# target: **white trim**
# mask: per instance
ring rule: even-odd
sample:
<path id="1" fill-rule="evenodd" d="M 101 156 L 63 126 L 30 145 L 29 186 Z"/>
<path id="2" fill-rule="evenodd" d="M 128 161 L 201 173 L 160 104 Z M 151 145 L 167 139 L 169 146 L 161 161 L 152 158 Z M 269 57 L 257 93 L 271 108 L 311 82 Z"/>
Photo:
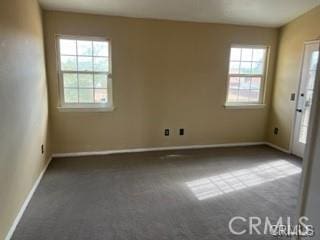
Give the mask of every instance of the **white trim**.
<path id="1" fill-rule="evenodd" d="M 82 112 L 97 111 L 96 108 L 100 108 L 104 110 L 99 112 L 103 112 L 112 111 L 114 107 L 113 104 L 113 90 L 112 81 L 113 83 L 112 74 L 112 52 L 111 39 L 106 37 L 87 36 L 65 35 L 60 34 L 56 34 L 55 38 L 56 56 L 56 68 L 58 80 L 59 99 L 57 107 L 59 111 L 65 112 L 70 111 L 77 111 L 81 112 L 80 108 L 83 109 Z M 101 41 L 108 42 L 109 52 L 108 56 L 100 56 L 108 59 L 109 71 L 98 72 L 92 71 L 78 71 L 78 57 L 82 55 L 80 55 L 76 52 L 77 55 L 63 55 L 66 56 L 75 56 L 77 60 L 77 71 L 65 71 L 61 69 L 61 64 L 60 41 L 61 39 L 80 40 L 97 41 Z M 65 103 L 64 96 L 64 88 L 63 73 L 68 73 L 73 72 L 78 74 L 81 73 L 90 73 L 94 74 L 95 73 L 102 74 L 102 73 L 107 75 L 107 91 L 108 103 L 92 103 L 88 104 L 84 103 Z M 101 57 L 92 55 L 92 58 L 97 57 Z M 93 91 L 96 88 L 93 86 Z M 94 110 L 90 110 L 91 107 Z"/>
<path id="2" fill-rule="evenodd" d="M 271 47 L 266 45 L 251 45 L 235 44 L 231 44 L 229 52 L 228 73 L 228 79 L 226 85 L 226 90 L 227 88 L 225 99 L 225 105 L 234 104 L 264 104 L 265 102 L 266 94 L 267 82 L 269 66 L 269 62 Z M 240 72 L 237 74 L 233 74 L 235 73 L 230 74 L 231 60 L 231 54 L 232 48 L 242 48 L 261 49 L 265 49 L 265 54 L 263 64 L 263 73 L 261 74 L 241 74 Z M 259 100 L 256 102 L 228 102 L 229 90 L 230 77 L 260 77 L 261 79 L 261 86 L 259 90 Z M 241 58 L 239 62 L 241 65 Z M 248 62 L 252 62 L 254 61 L 250 61 Z"/>
<path id="3" fill-rule="evenodd" d="M 318 39 L 313 40 L 305 41 L 304 44 L 320 44 L 320 40 Z"/>
<path id="4" fill-rule="evenodd" d="M 266 106 L 266 104 L 242 104 L 238 103 L 237 105 L 237 103 L 233 104 L 229 103 L 226 103 L 224 106 L 225 109 L 258 109 L 265 108 Z"/>
<path id="5" fill-rule="evenodd" d="M 295 96 L 294 109 L 292 113 L 292 120 L 290 132 L 290 141 L 289 148 L 291 152 L 293 151 L 294 137 L 295 134 L 294 133 L 295 131 L 297 114 L 296 110 L 298 105 L 298 102 L 300 87 L 302 75 L 302 69 L 305 52 L 306 42 L 304 42 L 303 45 L 303 51 L 301 57 L 300 55 L 299 64 L 300 67 L 299 72 L 299 79 L 297 84 L 295 88 Z"/>
<path id="6" fill-rule="evenodd" d="M 303 52 L 300 58 L 299 62 L 300 67 L 299 74 L 299 80 L 296 87 L 295 92 L 295 100 L 294 107 L 295 105 L 292 115 L 292 120 L 290 136 L 290 143 L 289 148 L 290 152 L 293 152 L 294 144 L 295 131 L 297 118 L 297 113 L 296 109 L 298 108 L 298 100 L 300 91 L 300 87 L 302 79 L 303 69 L 305 54 L 306 45 L 315 44 L 319 44 L 320 46 L 320 40 L 308 40 L 310 41 L 305 41 L 303 44 Z"/>
<path id="7" fill-rule="evenodd" d="M 161 147 L 139 148 L 128 149 L 108 150 L 100 151 L 80 152 L 58 153 L 52 155 L 53 158 L 68 157 L 87 156 L 100 155 L 104 155 L 120 153 L 125 153 L 144 152 L 157 151 L 174 150 L 195 149 L 213 148 L 226 147 L 234 147 L 249 146 L 262 145 L 266 145 L 266 142 L 246 142 L 242 143 L 235 143 L 219 144 L 201 145 L 197 145 L 175 146 Z"/>
<path id="8" fill-rule="evenodd" d="M 231 47 L 236 48 L 250 48 L 255 49 L 268 48 L 268 45 L 258 44 L 241 44 L 237 43 L 235 44 L 231 44 Z"/>
<path id="9" fill-rule="evenodd" d="M 115 110 L 115 108 L 114 106 L 106 107 L 90 107 L 86 108 L 78 106 L 76 107 L 57 107 L 58 111 L 61 112 L 111 112 Z"/>
<path id="10" fill-rule="evenodd" d="M 34 183 L 32 188 L 29 192 L 26 198 L 21 206 L 19 211 L 10 228 L 4 240 L 9 240 L 12 238 L 13 234 L 27 207 L 29 203 L 43 176 L 46 171 L 46 170 L 52 159 L 52 156 L 50 156 L 45 166 L 41 172 L 39 176 Z"/>
<path id="11" fill-rule="evenodd" d="M 265 142 L 265 146 L 266 145 L 275 149 L 283 152 L 289 154 L 291 154 L 290 150 L 286 149 L 276 145 L 269 142 Z"/>

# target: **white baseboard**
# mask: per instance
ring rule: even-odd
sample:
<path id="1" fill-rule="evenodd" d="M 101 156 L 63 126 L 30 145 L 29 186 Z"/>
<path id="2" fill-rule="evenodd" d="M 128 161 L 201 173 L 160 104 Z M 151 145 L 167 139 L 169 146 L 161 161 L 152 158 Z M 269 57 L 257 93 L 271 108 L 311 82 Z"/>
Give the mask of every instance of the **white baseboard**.
<path id="1" fill-rule="evenodd" d="M 273 148 L 288 154 L 292 153 L 287 149 L 283 148 L 269 142 L 265 142 L 265 144 Z"/>
<path id="2" fill-rule="evenodd" d="M 221 144 L 199 145 L 174 146 L 162 147 L 139 148 L 127 149 L 114 150 L 94 151 L 84 152 L 80 152 L 60 153 L 54 154 L 51 156 L 55 158 L 68 157 L 87 156 L 100 155 L 104 155 L 120 153 L 126 153 L 143 152 L 156 151 L 173 150 L 194 149 L 214 148 L 223 147 L 232 147 L 249 146 L 260 145 L 264 145 L 267 143 L 263 142 L 246 142 L 242 143 L 235 143 Z"/>
<path id="3" fill-rule="evenodd" d="M 19 211 L 8 232 L 4 240 L 9 240 L 11 239 L 16 228 L 23 215 L 23 214 L 29 203 L 31 199 L 41 180 L 52 158 L 53 157 L 49 157 L 48 161 L 45 166 L 41 172 L 39 176 L 34 183 L 32 188 L 28 194 Z"/>

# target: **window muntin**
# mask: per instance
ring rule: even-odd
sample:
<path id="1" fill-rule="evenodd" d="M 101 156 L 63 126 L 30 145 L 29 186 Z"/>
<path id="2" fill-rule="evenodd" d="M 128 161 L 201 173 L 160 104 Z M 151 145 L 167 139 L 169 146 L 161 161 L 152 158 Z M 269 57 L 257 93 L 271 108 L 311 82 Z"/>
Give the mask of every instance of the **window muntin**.
<path id="1" fill-rule="evenodd" d="M 241 105 L 250 104 L 261 104 L 263 100 L 263 95 L 265 75 L 265 70 L 267 54 L 267 47 L 249 46 L 251 47 L 243 46 L 232 46 L 230 52 L 228 80 L 227 104 L 237 104 Z"/>
<path id="2" fill-rule="evenodd" d="M 61 36 L 58 40 L 59 57 L 60 87 L 61 103 L 62 107 L 88 108 L 93 107 L 112 107 L 111 65 L 110 43 L 108 40 L 101 38 L 89 38 Z"/>

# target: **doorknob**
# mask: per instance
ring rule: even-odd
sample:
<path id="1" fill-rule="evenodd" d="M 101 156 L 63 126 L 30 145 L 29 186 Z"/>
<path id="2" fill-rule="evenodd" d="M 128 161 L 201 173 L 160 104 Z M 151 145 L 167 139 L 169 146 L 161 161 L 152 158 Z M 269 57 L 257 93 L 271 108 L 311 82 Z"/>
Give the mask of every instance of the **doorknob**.
<path id="1" fill-rule="evenodd" d="M 302 111 L 302 109 L 296 109 L 296 111 L 301 113 Z"/>

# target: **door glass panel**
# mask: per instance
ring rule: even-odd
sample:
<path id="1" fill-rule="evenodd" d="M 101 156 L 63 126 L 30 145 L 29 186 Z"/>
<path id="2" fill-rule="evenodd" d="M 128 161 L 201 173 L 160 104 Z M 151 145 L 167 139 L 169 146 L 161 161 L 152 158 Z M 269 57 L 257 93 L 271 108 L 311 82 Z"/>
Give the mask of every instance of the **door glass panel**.
<path id="1" fill-rule="evenodd" d="M 310 57 L 309 61 L 308 76 L 304 91 L 304 92 L 301 93 L 304 95 L 304 102 L 302 112 L 302 116 L 300 125 L 299 136 L 299 142 L 303 143 L 304 144 L 306 143 L 307 135 L 307 131 L 309 122 L 311 106 L 313 93 L 313 88 L 315 80 L 316 72 L 319 55 L 319 51 L 313 51 Z"/>

